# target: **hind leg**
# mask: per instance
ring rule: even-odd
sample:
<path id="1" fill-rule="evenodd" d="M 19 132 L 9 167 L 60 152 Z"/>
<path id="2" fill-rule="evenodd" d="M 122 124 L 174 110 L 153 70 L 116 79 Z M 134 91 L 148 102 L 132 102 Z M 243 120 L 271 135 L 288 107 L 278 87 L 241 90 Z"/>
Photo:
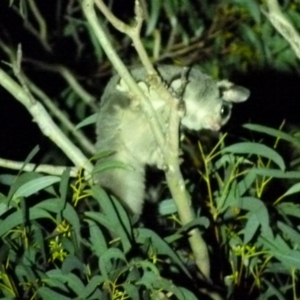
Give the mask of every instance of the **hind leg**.
<path id="1" fill-rule="evenodd" d="M 124 159 L 124 155 L 120 155 L 120 153 L 114 157 L 110 157 L 109 159 L 117 160 L 122 162 L 129 166 L 125 169 L 121 168 L 116 168 L 106 171 L 97 175 L 97 179 L 101 186 L 106 189 L 119 199 L 129 210 L 131 212 L 134 214 L 140 215 L 142 211 L 144 201 L 145 187 L 145 173 L 144 166 L 140 165 L 135 161 L 132 163 L 128 162 L 128 160 Z M 97 162 L 101 164 L 101 161 Z"/>

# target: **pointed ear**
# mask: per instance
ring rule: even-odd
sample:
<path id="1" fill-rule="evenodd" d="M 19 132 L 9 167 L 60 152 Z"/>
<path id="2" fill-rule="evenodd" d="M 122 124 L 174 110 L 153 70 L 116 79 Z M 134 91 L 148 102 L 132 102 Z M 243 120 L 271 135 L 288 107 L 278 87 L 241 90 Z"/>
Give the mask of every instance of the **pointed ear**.
<path id="1" fill-rule="evenodd" d="M 223 80 L 217 83 L 220 91 L 221 97 L 224 101 L 237 103 L 246 101 L 249 97 L 250 96 L 250 92 L 248 89 L 241 86 L 235 85 L 227 80 Z"/>

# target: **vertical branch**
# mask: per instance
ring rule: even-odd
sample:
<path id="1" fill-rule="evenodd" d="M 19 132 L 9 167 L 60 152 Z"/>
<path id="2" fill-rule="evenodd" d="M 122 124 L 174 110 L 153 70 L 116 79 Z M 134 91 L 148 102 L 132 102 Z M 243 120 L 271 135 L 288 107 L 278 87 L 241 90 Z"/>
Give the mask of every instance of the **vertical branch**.
<path id="1" fill-rule="evenodd" d="M 180 118 L 178 106 L 180 102 L 174 98 L 159 80 L 156 80 L 157 76 L 156 72 L 151 63 L 140 39 L 140 32 L 143 18 L 139 1 L 135 1 L 135 11 L 137 24 L 132 27 L 124 23 L 115 17 L 105 5 L 102 0 L 83 0 L 83 11 L 99 42 L 117 71 L 124 80 L 130 89 L 140 101 L 143 110 L 151 127 L 157 143 L 160 149 L 163 154 L 166 167 L 166 178 L 173 198 L 177 206 L 179 215 L 183 225 L 187 224 L 193 220 L 195 216 L 189 200 L 180 168 L 178 149 L 179 145 L 179 130 Z M 149 81 L 152 88 L 165 100 L 169 107 L 170 116 L 169 121 L 169 131 L 165 137 L 162 131 L 162 127 L 148 98 L 144 95 L 127 70 L 109 42 L 104 31 L 98 21 L 93 6 L 94 2 L 109 21 L 120 31 L 130 36 L 142 62 L 150 76 Z M 195 259 L 195 261 L 204 279 L 210 280 L 210 266 L 207 246 L 198 229 L 194 229 L 189 232 L 189 240 Z"/>
<path id="2" fill-rule="evenodd" d="M 150 102 L 148 98 L 146 97 L 129 72 L 126 68 L 124 64 L 117 54 L 115 50 L 112 46 L 99 22 L 94 9 L 94 0 L 83 0 L 82 5 L 83 10 L 86 17 L 96 37 L 103 48 L 106 54 L 110 60 L 120 76 L 125 82 L 131 91 L 135 94 L 138 99 L 141 99 L 141 104 L 144 112 L 148 118 L 151 128 L 153 131 L 157 141 L 160 147 L 163 148 L 164 146 L 164 139 L 161 127 L 156 115 Z"/>

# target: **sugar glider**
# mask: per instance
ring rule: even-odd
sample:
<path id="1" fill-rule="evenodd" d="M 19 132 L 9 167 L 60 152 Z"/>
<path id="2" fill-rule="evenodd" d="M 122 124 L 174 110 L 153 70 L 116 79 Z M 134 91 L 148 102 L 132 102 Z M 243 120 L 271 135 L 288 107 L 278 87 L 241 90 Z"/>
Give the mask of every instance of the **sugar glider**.
<path id="1" fill-rule="evenodd" d="M 103 94 L 96 124 L 97 138 L 96 148 L 98 153 L 102 151 L 111 151 L 111 155 L 98 160 L 97 164 L 110 160 L 116 160 L 125 163 L 129 167 L 111 169 L 96 175 L 98 183 L 115 196 L 134 214 L 141 214 L 144 202 L 145 184 L 145 165 L 151 165 L 161 168 L 161 159 L 156 141 L 145 116 L 138 101 L 132 99 L 125 83 L 116 74 L 108 83 Z M 227 80 L 217 81 L 194 67 L 189 70 L 185 76 L 186 82 L 183 89 L 182 78 L 184 67 L 169 65 L 157 66 L 158 72 L 169 90 L 173 93 L 180 92 L 185 109 L 185 113 L 181 120 L 181 127 L 193 130 L 207 129 L 217 131 L 227 122 L 231 114 L 232 103 L 242 102 L 248 99 L 250 93 L 248 89 L 235 85 Z M 168 108 L 166 102 L 153 92 L 148 92 L 148 96 L 157 115 L 163 125 L 163 131 L 167 131 L 168 121 Z M 132 75 L 138 83 L 145 82 L 146 74 L 144 68 L 140 67 L 131 71 Z"/>

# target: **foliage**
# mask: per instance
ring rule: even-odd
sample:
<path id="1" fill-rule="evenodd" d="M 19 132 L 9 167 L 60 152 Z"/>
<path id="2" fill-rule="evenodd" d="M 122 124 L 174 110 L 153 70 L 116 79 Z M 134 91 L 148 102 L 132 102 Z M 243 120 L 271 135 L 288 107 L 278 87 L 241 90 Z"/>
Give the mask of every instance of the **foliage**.
<path id="1" fill-rule="evenodd" d="M 116 201 L 111 201 L 102 189 L 95 187 L 90 188 L 82 183 L 82 177 L 70 185 L 69 171 L 63 174 L 59 185 L 54 183 L 61 179 L 53 176 L 40 176 L 36 173 L 26 173 L 16 177 L 7 179 L 10 189 L 8 196 L 1 194 L 1 224 L 0 228 L 1 244 L 1 296 L 10 299 L 28 298 L 35 299 L 71 299 L 137 299 L 147 292 L 151 293 L 153 298 L 157 294 L 172 293 L 179 299 L 196 299 L 189 291 L 174 285 L 160 275 L 159 260 L 163 257 L 165 269 L 171 269 L 174 274 L 184 273 L 187 278 L 192 277 L 176 253 L 167 243 L 151 230 L 144 228 L 132 228 L 130 221 L 121 205 Z M 90 209 L 81 210 L 82 202 L 86 202 L 84 206 Z M 36 201 L 37 192 L 40 196 L 40 200 Z"/>
<path id="2" fill-rule="evenodd" d="M 100 188 L 85 181 L 81 169 L 74 181 L 70 177 L 70 169 L 60 175 L 44 175 L 36 171 L 24 173 L 23 169 L 34 158 L 41 163 L 50 162 L 56 165 L 67 160 L 51 146 L 37 159 L 33 150 L 17 175 L 2 173 L 0 200 L 0 297 L 6 299 L 199 299 L 207 289 L 222 294 L 225 299 L 298 299 L 300 290 L 297 286 L 300 263 L 299 243 L 300 239 L 298 194 L 300 173 L 287 158 L 280 145 L 287 144 L 294 149 L 299 149 L 300 141 L 290 133 L 260 125 L 246 124 L 243 133 L 246 137 L 251 129 L 251 138 L 243 137 L 232 141 L 230 136 L 223 135 L 215 147 L 209 149 L 201 142 L 186 146 L 190 157 L 186 174 L 194 174 L 186 180 L 198 218 L 184 228 L 180 226 L 173 201 L 169 199 L 160 202 L 159 230 L 148 228 L 132 221 L 118 201 L 112 199 Z M 60 2 L 51 0 L 51 4 L 42 4 L 35 0 L 12 1 L 2 5 L 9 17 L 1 18 L 0 48 L 6 62 L 0 66 L 12 73 L 10 66 L 16 54 L 16 45 L 22 43 L 22 84 L 45 105 L 65 133 L 89 155 L 94 153 L 82 137 L 92 136 L 87 125 L 93 124 L 98 98 L 111 72 L 109 63 L 82 16 L 79 1 Z M 263 2 L 234 0 L 218 1 L 151 0 L 141 2 L 146 10 L 143 42 L 154 62 L 163 63 L 170 62 L 188 65 L 201 61 L 201 67 L 215 77 L 227 76 L 234 72 L 244 73 L 269 67 L 282 72 L 296 72 L 297 58 L 287 43 L 275 30 L 262 12 L 266 9 Z M 200 280 L 186 242 L 188 229 L 200 227 L 209 246 L 213 270 L 213 285 L 206 287 Z M 129 65 L 137 64 L 137 59 L 128 38 L 113 30 L 99 13 L 100 19 L 110 34 L 111 40 L 123 60 Z M 284 0 L 281 7 L 296 27 L 300 22 L 299 5 L 298 1 Z M 110 1 L 112 9 L 121 19 L 132 20 L 132 4 L 122 5 L 116 1 Z M 99 167 L 98 171 L 113 167 L 123 167 L 115 161 Z M 68 123 L 69 119 L 81 123 L 77 126 Z M 72 135 L 82 129 L 82 135 Z"/>

